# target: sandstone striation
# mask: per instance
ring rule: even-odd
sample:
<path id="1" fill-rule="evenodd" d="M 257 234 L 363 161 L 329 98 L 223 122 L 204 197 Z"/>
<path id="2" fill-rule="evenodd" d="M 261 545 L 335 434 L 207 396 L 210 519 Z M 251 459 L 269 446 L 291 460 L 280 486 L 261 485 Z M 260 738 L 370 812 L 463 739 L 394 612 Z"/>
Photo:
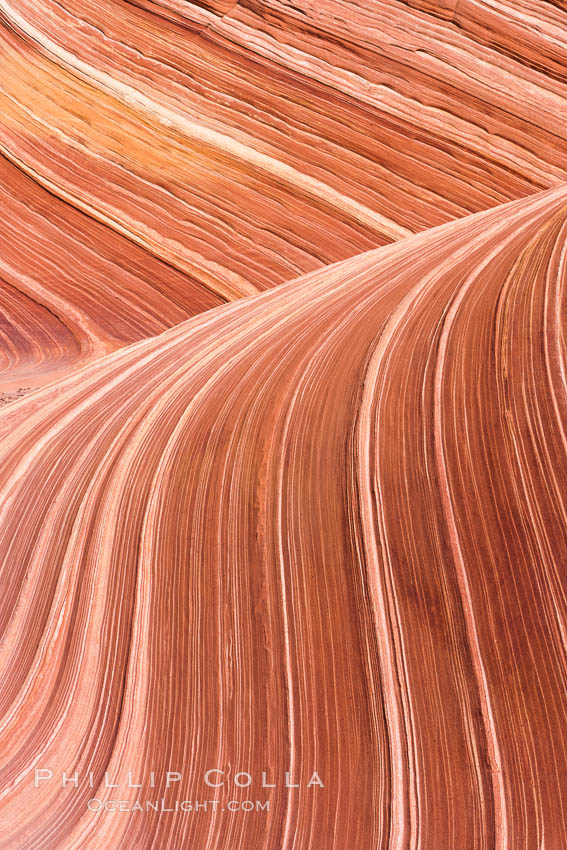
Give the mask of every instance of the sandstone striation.
<path id="1" fill-rule="evenodd" d="M 567 190 L 562 188 L 521 200 L 344 261 L 252 298 L 219 307 L 114 353 L 0 411 L 1 562 L 0 655 L 2 848 L 302 848 L 532 848 L 560 846 L 567 829 L 562 810 L 567 752 L 564 642 L 567 481 L 564 319 Z M 183 774 L 166 800 L 218 799 L 219 810 L 206 815 L 89 812 L 88 800 L 134 799 L 142 793 L 105 788 L 105 778 L 148 775 Z M 236 771 L 294 777 L 298 789 L 205 788 L 201 777 L 218 767 L 233 784 Z M 235 816 L 222 807 L 231 799 L 245 800 L 269 798 L 271 810 Z M 83 777 L 75 789 L 50 781 L 33 786 L 35 767 Z M 326 787 L 306 787 L 315 769 Z"/>

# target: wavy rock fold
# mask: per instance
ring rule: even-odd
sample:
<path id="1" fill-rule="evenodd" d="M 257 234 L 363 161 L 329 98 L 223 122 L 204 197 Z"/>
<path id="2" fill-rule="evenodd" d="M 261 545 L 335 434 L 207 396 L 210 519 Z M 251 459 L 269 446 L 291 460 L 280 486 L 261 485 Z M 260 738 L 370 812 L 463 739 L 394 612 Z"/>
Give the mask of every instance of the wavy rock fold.
<path id="1" fill-rule="evenodd" d="M 0 411 L 1 701 L 0 846 L 8 848 L 295 848 L 559 848 L 567 831 L 564 807 L 566 740 L 565 578 L 560 566 L 567 562 L 565 316 L 567 190 L 560 187 L 340 262 L 251 298 L 218 307 L 113 353 Z M 142 776 L 149 766 L 159 775 L 170 769 L 184 773 L 175 795 L 191 800 L 207 768 L 251 772 L 255 785 L 229 791 L 236 800 L 259 796 L 262 770 L 279 777 L 269 812 L 147 815 L 87 811 L 89 772 L 98 798 L 117 797 L 103 777 Z M 32 785 L 37 765 L 80 777 L 77 789 L 55 781 Z M 282 787 L 288 770 L 300 786 L 291 793 Z M 314 769 L 326 788 L 306 787 Z M 222 803 L 228 790 L 208 790 Z"/>

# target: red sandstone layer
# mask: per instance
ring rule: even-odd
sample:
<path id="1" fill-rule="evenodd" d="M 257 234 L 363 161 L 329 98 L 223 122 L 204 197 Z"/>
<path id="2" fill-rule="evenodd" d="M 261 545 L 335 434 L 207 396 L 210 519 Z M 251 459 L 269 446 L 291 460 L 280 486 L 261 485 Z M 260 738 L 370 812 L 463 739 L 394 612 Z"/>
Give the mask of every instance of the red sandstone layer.
<path id="1" fill-rule="evenodd" d="M 567 190 L 559 188 L 333 265 L 269 292 L 198 315 L 154 339 L 138 342 L 0 411 L 1 565 L 0 648 L 0 846 L 8 848 L 181 848 L 319 850 L 323 848 L 561 848 L 567 828 L 563 807 L 567 762 L 565 630 L 566 497 L 565 264 Z M 87 800 L 157 796 L 147 786 L 149 771 L 179 770 L 184 776 L 165 799 L 271 799 L 270 812 L 148 815 L 88 812 Z M 141 793 L 104 789 L 104 776 L 125 784 L 127 771 L 147 779 Z M 213 793 L 201 779 L 209 768 L 224 770 L 229 785 Z M 33 787 L 34 767 L 51 768 L 56 779 Z M 254 788 L 234 789 L 236 770 L 251 772 Z M 80 774 L 79 789 L 60 787 L 61 771 Z M 265 769 L 279 788 L 266 792 L 259 787 Z M 315 769 L 326 788 L 306 786 Z M 283 788 L 286 770 L 301 788 Z"/>

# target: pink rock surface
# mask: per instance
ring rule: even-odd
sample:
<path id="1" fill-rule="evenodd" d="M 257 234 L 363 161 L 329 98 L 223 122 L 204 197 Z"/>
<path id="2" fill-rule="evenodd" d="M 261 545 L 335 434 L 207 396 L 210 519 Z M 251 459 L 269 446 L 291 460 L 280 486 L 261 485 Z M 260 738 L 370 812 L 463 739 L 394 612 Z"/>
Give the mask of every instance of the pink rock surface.
<path id="1" fill-rule="evenodd" d="M 2 763 L 0 816 L 3 846 L 23 848 L 236 847 L 272 848 L 519 847 L 559 846 L 567 827 L 562 814 L 566 759 L 563 631 L 566 612 L 561 566 L 567 559 L 564 352 L 563 345 L 567 190 L 560 188 L 342 262 L 271 291 L 197 316 L 156 338 L 125 348 L 1 411 L 0 486 L 5 500 L 0 519 L 2 577 L 0 678 Z M 219 799 L 219 811 L 205 815 L 89 812 L 88 799 L 203 799 Z M 270 810 L 235 816 L 222 808 L 231 800 L 270 799 Z M 202 782 L 206 769 L 225 770 L 227 785 L 213 791 Z M 231 785 L 238 770 L 251 772 L 255 785 L 241 790 Z M 33 787 L 34 767 L 52 768 L 55 779 Z M 78 789 L 60 787 L 61 771 L 81 776 Z M 261 791 L 261 773 L 280 776 L 279 788 Z M 174 790 L 163 790 L 165 770 L 183 773 Z M 141 780 L 144 791 L 124 791 L 128 770 Z M 293 772 L 300 789 L 283 788 L 285 771 Z M 316 769 L 326 788 L 305 786 Z M 159 792 L 149 788 L 149 770 L 156 771 Z M 104 789 L 104 771 L 122 790 Z"/>
<path id="2" fill-rule="evenodd" d="M 565 347 L 567 226 L 565 40 L 567 17 L 563 4 L 530 0 L 293 0 L 0 0 L 0 850 L 563 850 L 567 833 L 567 587 L 567 376 Z M 209 770 L 224 784 L 206 785 Z"/>
<path id="3" fill-rule="evenodd" d="M 39 237 L 44 230 L 63 262 L 76 237 L 69 223 L 54 235 L 50 217 L 58 218 L 62 202 L 76 210 L 77 227 L 94 230 L 93 219 L 105 226 L 92 259 L 82 254 L 66 271 L 107 310 L 107 333 L 85 315 L 82 328 L 70 327 L 66 309 L 55 309 L 55 320 L 75 338 L 65 343 L 45 317 L 37 371 L 54 375 L 119 342 L 133 341 L 137 332 L 115 333 L 124 323 L 122 273 L 110 275 L 108 285 L 99 288 L 100 261 L 106 239 L 127 256 L 147 256 L 163 291 L 166 264 L 186 279 L 186 294 L 172 312 L 140 282 L 138 294 L 166 327 L 216 303 L 249 295 L 299 275 L 449 220 L 558 184 L 565 179 L 566 147 L 564 125 L 557 117 L 565 112 L 565 14 L 551 4 L 464 3 L 408 4 L 387 0 L 370 4 L 329 0 L 200 3 L 25 0 L 2 0 L 0 42 L 2 67 L 0 153 L 33 182 L 46 224 L 34 222 Z M 33 298 L 43 310 L 52 311 L 61 294 L 49 270 L 41 273 L 23 245 L 17 264 L 21 299 Z M 6 350 L 7 373 L 29 368 L 26 346 L 20 355 Z M 19 200 L 22 177 L 13 178 L 4 164 L 1 183 Z M 24 214 L 11 208 L 12 232 L 33 232 Z M 156 333 L 156 323 L 141 319 L 144 334 Z M 4 384 L 19 382 L 18 374 L 6 374 Z"/>

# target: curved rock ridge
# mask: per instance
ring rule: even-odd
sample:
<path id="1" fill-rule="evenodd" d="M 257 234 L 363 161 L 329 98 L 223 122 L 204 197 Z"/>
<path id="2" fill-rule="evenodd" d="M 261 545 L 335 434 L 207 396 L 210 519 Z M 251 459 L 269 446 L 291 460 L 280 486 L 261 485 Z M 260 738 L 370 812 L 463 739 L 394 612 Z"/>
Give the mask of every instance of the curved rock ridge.
<path id="1" fill-rule="evenodd" d="M 0 848 L 26 850 L 153 847 L 276 850 L 448 848 L 559 848 L 567 831 L 565 597 L 567 462 L 565 340 L 567 188 L 559 188 L 470 217 L 328 267 L 258 296 L 218 307 L 159 335 L 116 352 L 0 411 L 0 539 L 2 595 L 0 605 Z M 88 800 L 161 800 L 170 808 L 179 800 L 218 800 L 216 812 L 90 812 Z M 270 800 L 270 811 L 229 813 L 229 800 Z M 214 789 L 203 783 L 206 770 L 224 770 L 225 785 Z M 168 790 L 163 787 L 167 770 L 183 774 Z M 250 788 L 233 784 L 243 770 L 252 776 Z M 54 772 L 34 789 L 35 769 Z M 78 781 L 61 788 L 62 771 Z M 128 774 L 142 789 L 125 789 Z M 315 770 L 325 787 L 309 783 Z"/>
<path id="2" fill-rule="evenodd" d="M 297 276 L 442 223 L 564 182 L 567 177 L 564 121 L 567 16 L 560 6 L 537 0 L 465 0 L 461 2 L 325 0 L 213 0 L 199 3 L 182 0 L 0 0 L 0 57 L 2 64 L 0 147 L 0 183 L 10 227 L 2 234 L 0 288 L 0 391 L 44 384 L 76 365 L 161 330 L 219 303 L 250 295 Z"/>

